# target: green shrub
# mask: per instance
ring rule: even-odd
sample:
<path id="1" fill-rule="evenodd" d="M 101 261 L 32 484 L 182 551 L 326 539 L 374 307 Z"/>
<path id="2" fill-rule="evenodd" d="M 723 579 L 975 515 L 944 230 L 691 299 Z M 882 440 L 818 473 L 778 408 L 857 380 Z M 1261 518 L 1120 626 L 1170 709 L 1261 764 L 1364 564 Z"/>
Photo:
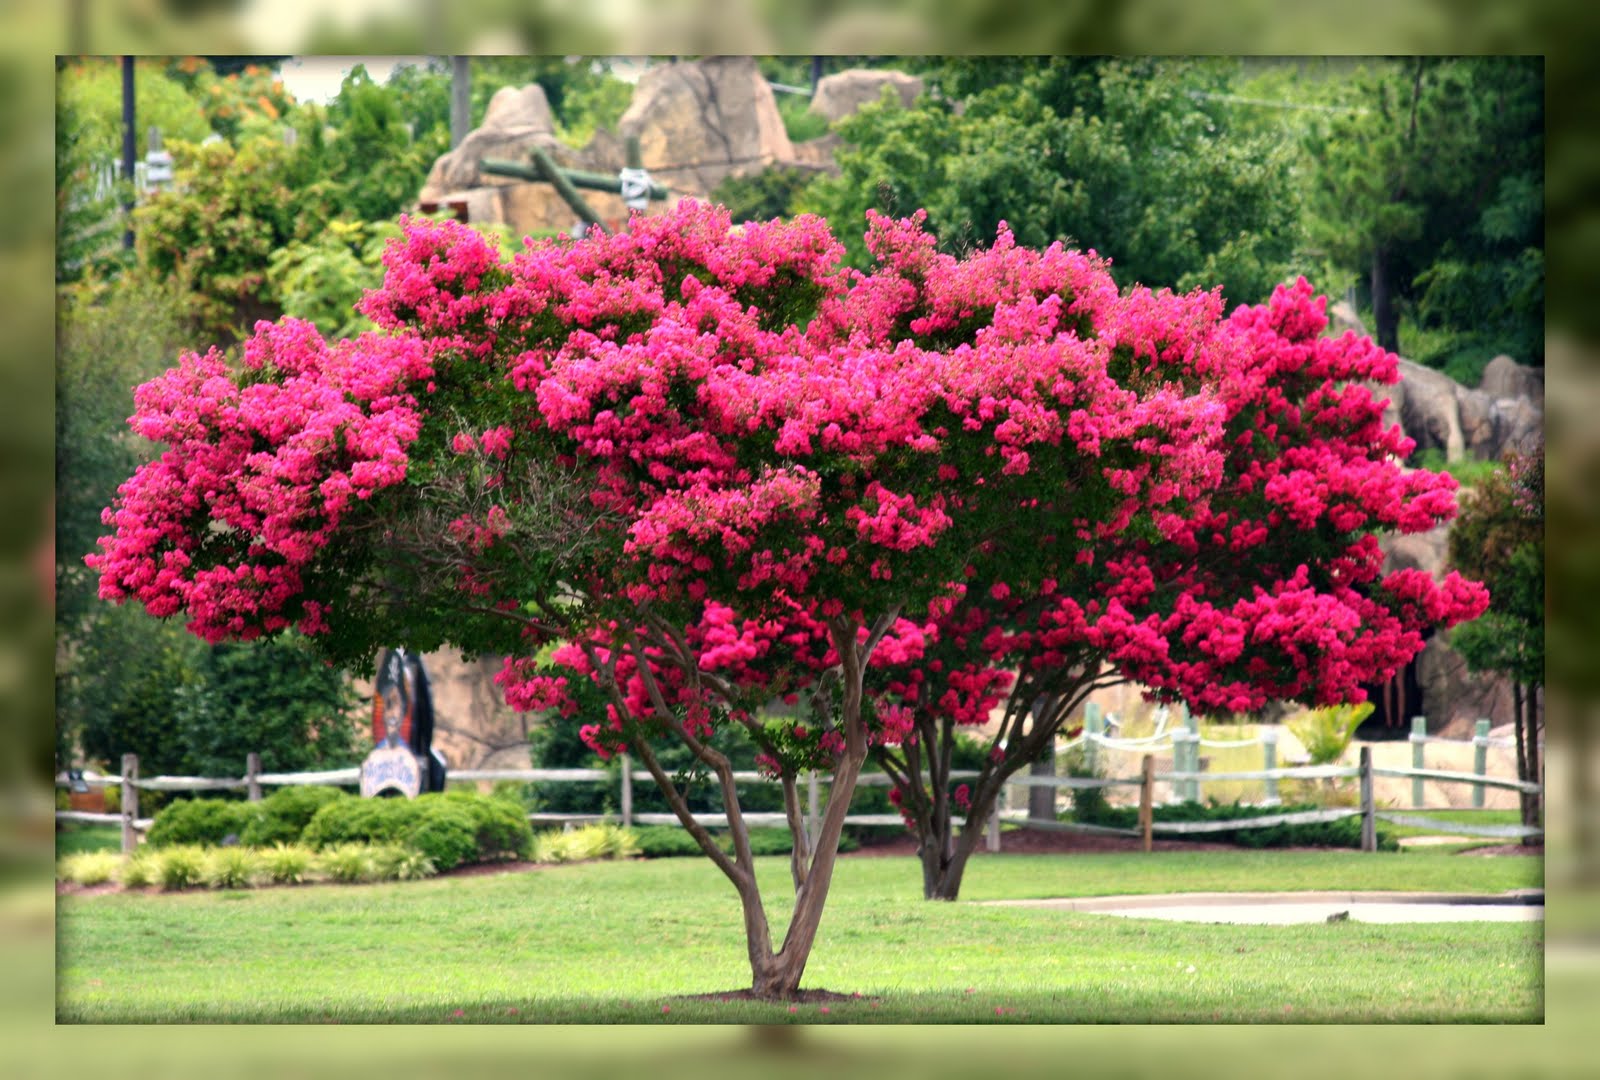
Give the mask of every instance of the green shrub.
<path id="1" fill-rule="evenodd" d="M 302 841 L 313 848 L 321 849 L 348 843 L 379 843 L 402 842 L 408 833 L 418 822 L 426 804 L 402 798 L 349 798 L 330 801 L 315 812 L 302 833 Z"/>
<path id="2" fill-rule="evenodd" d="M 110 852 L 84 852 L 66 856 L 58 861 L 57 878 L 85 886 L 101 884 L 116 879 L 123 862 L 121 855 Z"/>
<path id="3" fill-rule="evenodd" d="M 261 872 L 261 864 L 258 854 L 247 847 L 230 846 L 211 849 L 207 853 L 203 871 L 205 883 L 214 888 L 234 889 L 251 887 L 256 881 Z"/>
<path id="4" fill-rule="evenodd" d="M 475 824 L 472 813 L 464 807 L 437 805 L 428 808 L 418 824 L 404 837 L 404 842 L 427 856 L 440 871 L 448 871 L 463 863 L 474 861 L 478 853 Z"/>
<path id="5" fill-rule="evenodd" d="M 154 854 L 154 880 L 163 890 L 174 890 L 192 887 L 203 882 L 206 864 L 206 855 L 204 849 L 195 845 L 182 845 L 163 848 Z"/>
<path id="6" fill-rule="evenodd" d="M 124 888 L 143 888 L 155 883 L 157 878 L 156 867 L 159 853 L 149 848 L 140 848 L 121 865 L 118 878 Z"/>
<path id="7" fill-rule="evenodd" d="M 698 856 L 703 854 L 699 846 L 687 831 L 677 826 L 643 826 L 633 828 L 633 835 L 639 854 L 647 858 Z"/>
<path id="8" fill-rule="evenodd" d="M 525 811 L 519 801 L 496 794 L 486 797 L 475 792 L 455 790 L 440 794 L 419 797 L 419 803 L 429 803 L 437 799 L 448 805 L 465 808 L 472 817 L 477 859 L 481 861 L 499 857 L 526 858 L 531 850 L 533 835 Z"/>
<path id="9" fill-rule="evenodd" d="M 241 843 L 254 847 L 263 847 L 274 844 L 292 844 L 298 842 L 311 820 L 322 807 L 332 802 L 350 797 L 338 788 L 315 785 L 281 787 L 256 804 L 258 811 L 240 835 Z"/>
<path id="10" fill-rule="evenodd" d="M 318 854 L 317 863 L 319 871 L 331 880 L 342 883 L 358 883 L 374 880 L 378 874 L 370 845 L 355 843 L 344 843 L 327 848 Z"/>
<path id="11" fill-rule="evenodd" d="M 299 884 L 309 878 L 315 861 L 313 852 L 303 845 L 280 843 L 258 852 L 262 873 L 265 879 L 275 884 Z"/>
<path id="12" fill-rule="evenodd" d="M 239 801 L 207 798 L 173 801 L 156 814 L 147 836 L 147 842 L 156 848 L 182 845 L 220 845 L 227 836 L 240 837 L 257 814 L 257 804 Z"/>

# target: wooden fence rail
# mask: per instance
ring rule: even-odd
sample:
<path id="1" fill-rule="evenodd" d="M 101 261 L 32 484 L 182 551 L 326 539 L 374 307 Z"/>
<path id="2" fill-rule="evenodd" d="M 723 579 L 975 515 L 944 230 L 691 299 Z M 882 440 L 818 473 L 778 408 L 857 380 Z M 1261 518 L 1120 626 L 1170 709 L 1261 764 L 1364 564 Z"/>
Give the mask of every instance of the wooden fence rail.
<path id="1" fill-rule="evenodd" d="M 1338 820 L 1361 815 L 1363 850 L 1376 850 L 1375 823 L 1379 820 L 1470 836 L 1517 838 L 1543 835 L 1540 828 L 1518 825 L 1473 825 L 1376 809 L 1372 794 L 1373 777 L 1413 778 L 1415 802 L 1419 808 L 1422 781 L 1472 784 L 1475 806 L 1481 806 L 1483 788 L 1537 793 L 1543 789 L 1537 784 L 1486 775 L 1486 754 L 1476 754 L 1474 772 L 1427 769 L 1420 765 L 1422 741 L 1447 741 L 1413 734 L 1414 768 L 1374 768 L 1369 747 L 1362 747 L 1360 765 L 1276 766 L 1276 732 L 1268 728 L 1261 739 L 1265 768 L 1253 771 L 1208 772 L 1200 765 L 1197 728 L 1173 732 L 1173 769 L 1157 772 L 1155 766 L 1156 740 L 1115 740 L 1100 735 L 1098 723 L 1089 723 L 1078 741 L 1121 749 L 1120 743 L 1132 743 L 1144 749 L 1139 776 L 1066 776 L 1018 774 L 1007 780 L 1005 788 L 1089 790 L 1120 786 L 1139 786 L 1140 828 L 1123 829 L 1038 818 L 1006 806 L 1006 796 L 986 825 L 988 850 L 998 850 L 1001 822 L 1097 834 L 1140 836 L 1149 851 L 1153 834 L 1183 835 Z M 1275 784 L 1282 779 L 1341 779 L 1358 778 L 1361 788 L 1361 807 L 1312 811 L 1224 821 L 1158 823 L 1153 820 L 1154 784 L 1166 782 L 1181 800 L 1198 800 L 1202 783 L 1210 781 L 1265 780 L 1270 796 L 1262 805 L 1276 805 Z M 136 755 L 123 755 L 121 774 L 85 777 L 81 782 L 91 787 L 121 786 L 120 813 L 57 810 L 57 820 L 122 825 L 123 851 L 130 852 L 153 819 L 138 816 L 138 791 L 245 791 L 250 800 L 260 800 L 263 786 L 318 785 L 353 785 L 359 782 L 359 768 L 275 773 L 261 773 L 258 754 L 249 754 L 244 778 L 158 776 L 141 779 Z M 568 825 L 609 820 L 625 825 L 681 824 L 675 814 L 634 812 L 633 783 L 652 781 L 648 771 L 634 768 L 625 754 L 618 769 L 577 768 L 467 769 L 452 771 L 451 780 L 553 783 L 618 783 L 621 813 L 531 813 L 530 822 Z M 824 777 L 813 771 L 806 776 L 808 831 L 815 832 Z M 848 825 L 893 826 L 903 824 L 897 814 L 848 815 Z M 751 825 L 783 825 L 787 816 L 774 812 L 743 815 Z M 758 772 L 734 772 L 736 784 L 771 784 L 779 781 Z M 861 787 L 884 786 L 892 781 L 885 773 L 866 773 L 858 779 Z M 701 814 L 695 819 L 707 826 L 727 826 L 725 814 Z M 1471 743 L 1480 750 L 1489 743 L 1485 721 Z M 978 777 L 975 770 L 953 770 L 952 781 Z"/>

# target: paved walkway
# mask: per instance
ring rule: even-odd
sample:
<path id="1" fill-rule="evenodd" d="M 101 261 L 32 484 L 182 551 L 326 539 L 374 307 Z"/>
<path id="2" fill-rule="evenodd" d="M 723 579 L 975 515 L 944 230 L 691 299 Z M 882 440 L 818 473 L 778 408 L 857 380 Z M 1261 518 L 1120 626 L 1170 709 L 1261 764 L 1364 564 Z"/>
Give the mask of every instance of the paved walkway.
<path id="1" fill-rule="evenodd" d="M 1128 917 L 1231 924 L 1287 924 L 1328 922 L 1333 915 L 1369 923 L 1485 921 L 1533 921 L 1544 919 L 1544 897 L 1542 889 L 1528 889 L 1499 894 L 1465 894 L 1386 892 L 1186 893 L 1076 898 L 987 901 L 982 903 L 1095 913 Z"/>

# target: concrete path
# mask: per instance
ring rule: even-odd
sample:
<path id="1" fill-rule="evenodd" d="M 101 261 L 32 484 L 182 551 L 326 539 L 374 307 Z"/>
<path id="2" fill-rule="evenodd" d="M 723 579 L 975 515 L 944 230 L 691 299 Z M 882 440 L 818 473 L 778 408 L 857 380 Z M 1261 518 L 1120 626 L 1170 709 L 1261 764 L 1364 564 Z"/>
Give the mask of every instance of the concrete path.
<path id="1" fill-rule="evenodd" d="M 1530 889 L 1498 894 L 1363 892 L 1207 893 L 990 901 L 984 903 L 1135 917 L 1213 923 L 1281 925 L 1324 922 L 1340 914 L 1352 921 L 1375 923 L 1484 921 L 1534 921 L 1544 919 L 1543 890 Z"/>

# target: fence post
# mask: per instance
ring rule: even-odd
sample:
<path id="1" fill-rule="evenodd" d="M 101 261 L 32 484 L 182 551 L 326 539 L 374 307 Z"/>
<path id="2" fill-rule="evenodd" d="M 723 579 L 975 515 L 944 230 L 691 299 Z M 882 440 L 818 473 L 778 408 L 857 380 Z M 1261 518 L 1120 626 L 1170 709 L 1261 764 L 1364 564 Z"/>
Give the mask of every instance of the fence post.
<path id="1" fill-rule="evenodd" d="M 138 776 L 138 759 L 136 754 L 123 754 L 122 759 L 121 809 L 122 819 L 122 853 L 130 856 L 135 850 L 137 843 L 137 836 L 135 824 L 138 813 L 138 790 L 136 783 Z"/>
<path id="2" fill-rule="evenodd" d="M 809 772 L 808 781 L 808 809 L 807 828 L 808 840 L 811 845 L 815 844 L 818 832 L 819 810 L 819 791 L 818 772 L 814 769 Z"/>
<path id="3" fill-rule="evenodd" d="M 1410 739 L 1412 746 L 1412 769 L 1421 771 L 1424 767 L 1424 747 L 1427 736 L 1425 716 L 1420 715 L 1412 717 L 1412 728 Z M 1424 804 L 1424 780 L 1420 777 L 1414 777 L 1412 781 L 1412 808 L 1422 808 Z"/>
<path id="4" fill-rule="evenodd" d="M 1481 718 L 1476 723 L 1473 741 L 1474 747 L 1474 773 L 1480 777 L 1486 775 L 1487 758 L 1490 724 L 1490 720 Z M 1472 804 L 1475 809 L 1482 809 L 1485 804 L 1485 787 L 1481 784 L 1473 784 Z"/>
<path id="5" fill-rule="evenodd" d="M 1097 738 L 1103 733 L 1103 722 L 1101 708 L 1097 703 L 1090 701 L 1084 704 L 1084 763 L 1086 772 L 1091 776 L 1097 775 L 1098 752 Z"/>
<path id="6" fill-rule="evenodd" d="M 1139 813 L 1139 824 L 1141 829 L 1143 850 L 1150 853 L 1153 849 L 1153 811 L 1154 755 L 1147 753 L 1142 756 Z"/>
<path id="7" fill-rule="evenodd" d="M 1263 771 L 1271 772 L 1277 768 L 1277 747 L 1280 733 L 1276 726 L 1264 726 L 1260 728 L 1263 750 Z M 1281 803 L 1278 777 L 1270 776 L 1265 779 L 1265 795 L 1264 804 L 1275 806 Z"/>
<path id="8" fill-rule="evenodd" d="M 620 801 L 623 827 L 631 827 L 633 823 L 633 800 L 631 759 L 627 753 L 623 751 L 620 755 L 621 767 L 620 790 Z"/>
<path id="9" fill-rule="evenodd" d="M 989 817 L 986 828 L 986 850 L 991 853 L 999 852 L 1000 847 L 999 808 L 997 800 L 995 809 Z"/>
<path id="10" fill-rule="evenodd" d="M 1192 773 L 1199 773 L 1200 746 L 1199 720 L 1181 702 L 1178 707 L 1187 731 L 1187 770 Z M 1188 801 L 1199 802 L 1201 797 L 1201 782 L 1196 778 L 1188 781 L 1186 785 Z"/>
<path id="11" fill-rule="evenodd" d="M 1372 752 L 1371 747 L 1365 745 L 1360 748 L 1360 799 L 1361 821 L 1361 851 L 1366 852 L 1373 852 L 1377 851 L 1376 842 L 1373 791 Z"/>
<path id="12" fill-rule="evenodd" d="M 246 759 L 246 775 L 247 797 L 249 801 L 256 802 L 262 799 L 261 787 L 259 782 L 260 766 L 260 757 L 258 752 L 248 752 Z"/>

